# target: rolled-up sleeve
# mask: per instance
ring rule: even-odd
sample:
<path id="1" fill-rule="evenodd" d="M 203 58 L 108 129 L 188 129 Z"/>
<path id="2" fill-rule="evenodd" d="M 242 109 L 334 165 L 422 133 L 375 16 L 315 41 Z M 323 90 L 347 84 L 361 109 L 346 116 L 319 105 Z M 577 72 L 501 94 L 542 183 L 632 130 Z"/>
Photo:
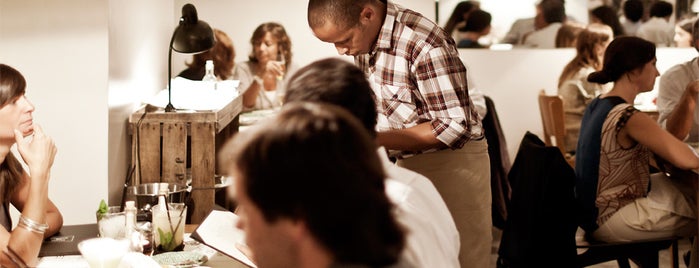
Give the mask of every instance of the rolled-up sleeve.
<path id="1" fill-rule="evenodd" d="M 416 80 L 416 84 L 424 102 L 423 106 L 418 108 L 418 113 L 427 115 L 431 120 L 433 131 L 437 139 L 452 148 L 461 148 L 465 142 L 482 137 L 482 131 L 480 121 L 468 95 L 467 76 L 467 70 L 459 58 L 445 47 L 434 47 L 418 57 L 413 66 Z"/>

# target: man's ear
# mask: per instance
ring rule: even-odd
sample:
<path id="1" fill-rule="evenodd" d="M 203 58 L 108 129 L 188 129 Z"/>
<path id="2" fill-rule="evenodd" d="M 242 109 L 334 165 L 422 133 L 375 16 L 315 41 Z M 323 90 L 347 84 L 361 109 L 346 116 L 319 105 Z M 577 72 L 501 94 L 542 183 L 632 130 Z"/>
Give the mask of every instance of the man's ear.
<path id="1" fill-rule="evenodd" d="M 303 220 L 290 220 L 288 223 L 287 228 L 288 226 L 287 231 L 289 232 L 289 236 L 298 241 L 309 234 L 306 222 Z"/>
<path id="2" fill-rule="evenodd" d="M 373 8 L 373 6 L 366 4 L 360 13 L 359 23 L 367 25 L 370 21 L 376 19 L 377 14 Z"/>

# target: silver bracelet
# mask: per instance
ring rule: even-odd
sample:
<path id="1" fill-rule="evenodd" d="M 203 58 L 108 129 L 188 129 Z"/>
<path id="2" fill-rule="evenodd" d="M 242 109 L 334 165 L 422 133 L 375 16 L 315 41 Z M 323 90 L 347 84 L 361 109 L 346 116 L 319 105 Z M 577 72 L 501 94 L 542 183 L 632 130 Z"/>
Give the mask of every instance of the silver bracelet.
<path id="1" fill-rule="evenodd" d="M 43 234 L 47 231 L 49 227 L 48 224 L 44 223 L 42 224 L 21 215 L 19 219 L 19 223 L 18 226 L 22 227 L 32 232 Z"/>

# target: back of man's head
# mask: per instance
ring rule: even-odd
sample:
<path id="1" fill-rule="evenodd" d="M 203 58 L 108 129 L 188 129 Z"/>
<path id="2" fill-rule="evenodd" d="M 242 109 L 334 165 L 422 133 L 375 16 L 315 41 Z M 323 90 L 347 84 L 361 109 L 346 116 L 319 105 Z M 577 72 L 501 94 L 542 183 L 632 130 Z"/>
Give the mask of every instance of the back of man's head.
<path id="1" fill-rule="evenodd" d="M 542 0 L 538 5 L 541 11 L 541 15 L 542 15 L 545 22 L 549 24 L 558 22 L 561 23 L 566 20 L 566 15 L 564 1 L 560 0 Z"/>
<path id="2" fill-rule="evenodd" d="M 627 0 L 623 5 L 623 9 L 624 15 L 628 20 L 634 22 L 638 22 L 643 16 L 644 9 L 643 2 L 640 0 Z"/>
<path id="3" fill-rule="evenodd" d="M 314 29 L 327 23 L 330 22 L 334 24 L 341 29 L 356 26 L 359 22 L 360 15 L 364 6 L 367 4 L 386 4 L 386 0 L 310 0 L 308 5 L 307 14 L 307 20 L 311 29 Z"/>
<path id="4" fill-rule="evenodd" d="M 673 5 L 668 2 L 662 1 L 658 1 L 654 3 L 653 3 L 650 9 L 650 16 L 652 17 L 665 18 L 671 16 L 673 12 Z"/>
<path id="5" fill-rule="evenodd" d="M 392 204 L 386 195 L 384 183 L 385 174 L 372 139 L 354 117 L 342 108 L 326 104 L 297 102 L 285 104 L 277 116 L 233 137 L 225 146 L 219 158 L 222 165 L 237 176 L 239 188 L 258 209 L 267 223 L 275 223 L 282 219 L 303 223 L 310 234 L 319 245 L 330 253 L 337 263 L 362 264 L 371 267 L 381 267 L 396 262 L 404 246 L 404 233 L 392 214 Z"/>
<path id="6" fill-rule="evenodd" d="M 316 61 L 298 70 L 288 81 L 284 99 L 284 103 L 298 102 L 299 101 L 329 103 L 343 107 L 360 120 L 365 128 L 372 136 L 376 135 L 375 127 L 377 122 L 377 114 L 376 105 L 371 88 L 362 71 L 352 63 L 336 58 L 329 58 Z"/>

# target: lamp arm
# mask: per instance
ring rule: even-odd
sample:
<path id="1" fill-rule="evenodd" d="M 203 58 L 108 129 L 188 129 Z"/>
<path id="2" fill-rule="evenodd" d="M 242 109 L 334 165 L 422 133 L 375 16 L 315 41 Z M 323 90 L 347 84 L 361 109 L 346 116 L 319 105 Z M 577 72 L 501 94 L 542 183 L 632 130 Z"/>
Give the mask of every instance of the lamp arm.
<path id="1" fill-rule="evenodd" d="M 173 50 L 172 46 L 179 27 L 176 27 L 171 38 L 171 40 L 168 49 L 169 53 L 168 54 L 168 75 L 167 79 L 168 83 L 168 103 L 166 107 L 165 108 L 165 112 L 173 112 L 177 109 L 172 105 L 171 100 L 171 90 L 172 92 L 171 83 L 171 66 L 172 50 Z"/>

